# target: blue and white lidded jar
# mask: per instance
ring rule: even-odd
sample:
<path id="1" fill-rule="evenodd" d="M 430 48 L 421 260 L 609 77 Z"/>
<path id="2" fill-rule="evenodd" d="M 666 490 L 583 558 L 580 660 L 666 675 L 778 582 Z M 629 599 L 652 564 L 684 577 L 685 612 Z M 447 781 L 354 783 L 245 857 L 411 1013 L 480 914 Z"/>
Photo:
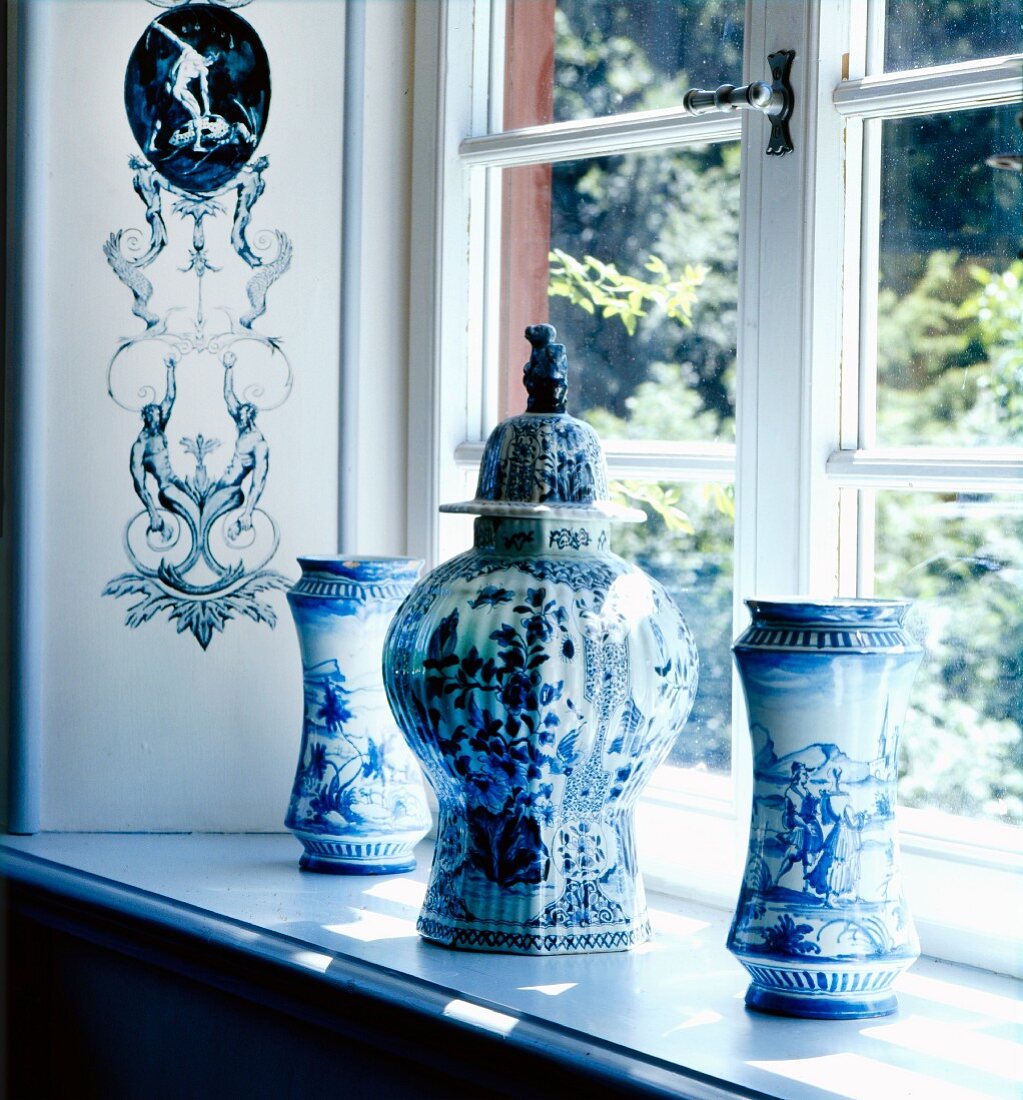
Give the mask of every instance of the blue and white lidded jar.
<path id="1" fill-rule="evenodd" d="M 430 818 L 421 771 L 393 720 L 384 691 L 381 668 L 383 641 L 392 616 L 419 576 L 422 560 L 379 557 L 299 557 L 302 575 L 287 595 L 300 641 L 304 688 L 304 719 L 299 761 L 285 824 L 304 845 L 300 866 L 305 870 L 353 874 L 382 874 L 409 871 L 415 866 L 413 848 L 429 829 Z"/>
<path id="2" fill-rule="evenodd" d="M 901 888 L 895 814 L 899 730 L 922 653 L 902 629 L 909 600 L 850 599 L 827 601 L 746 600 L 753 622 L 732 647 L 746 699 L 753 748 L 754 786 L 748 861 L 727 945 L 753 977 L 745 1001 L 752 1008 L 785 1015 L 839 1019 L 886 1015 L 896 1010 L 893 982 L 919 955 L 919 945 Z"/>
<path id="3" fill-rule="evenodd" d="M 680 613 L 659 583 L 608 550 L 609 520 L 643 520 L 643 513 L 610 504 L 605 460 L 595 431 L 565 413 L 566 359 L 552 326 L 538 325 L 525 330 L 534 350 L 525 372 L 529 411 L 499 424 L 486 444 L 475 500 L 442 507 L 442 511 L 476 514 L 475 546 L 426 575 L 397 612 L 385 645 L 385 682 L 394 713 L 438 794 L 440 813 L 435 858 L 417 930 L 427 939 L 458 948 L 539 955 L 622 950 L 647 939 L 649 927 L 633 837 L 633 809 L 639 793 L 678 736 L 691 708 L 697 685 L 697 649 Z"/>

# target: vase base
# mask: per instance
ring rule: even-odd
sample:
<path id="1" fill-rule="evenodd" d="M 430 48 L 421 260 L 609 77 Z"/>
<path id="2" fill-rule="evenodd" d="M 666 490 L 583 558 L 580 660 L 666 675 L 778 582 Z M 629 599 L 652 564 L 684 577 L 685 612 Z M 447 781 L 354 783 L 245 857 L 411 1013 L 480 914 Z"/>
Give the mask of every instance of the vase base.
<path id="1" fill-rule="evenodd" d="M 773 989 L 765 989 L 755 984 L 750 984 L 744 1000 L 748 1008 L 767 1014 L 823 1019 L 858 1019 L 890 1015 L 897 1010 L 897 999 L 894 993 L 888 992 L 873 997 L 843 998 L 822 995 L 818 996 L 784 992 Z"/>
<path id="2" fill-rule="evenodd" d="M 300 870 L 330 874 L 359 875 L 378 875 L 404 873 L 413 870 L 417 864 L 414 857 L 397 858 L 389 861 L 371 860 L 362 861 L 331 858 L 304 852 L 300 858 L 299 863 Z"/>
<path id="3" fill-rule="evenodd" d="M 627 927 L 546 931 L 523 925 L 499 928 L 486 926 L 467 928 L 454 923 L 421 916 L 417 925 L 418 932 L 425 939 L 445 947 L 471 951 L 540 956 L 604 953 L 624 951 L 646 942 L 650 935 L 650 924 L 645 920 Z"/>

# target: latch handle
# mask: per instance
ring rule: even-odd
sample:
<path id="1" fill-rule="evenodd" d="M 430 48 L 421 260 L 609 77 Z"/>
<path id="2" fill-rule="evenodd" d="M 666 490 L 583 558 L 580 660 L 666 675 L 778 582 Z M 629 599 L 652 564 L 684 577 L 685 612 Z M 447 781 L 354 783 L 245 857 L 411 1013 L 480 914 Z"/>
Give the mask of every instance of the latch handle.
<path id="1" fill-rule="evenodd" d="M 768 59 L 773 82 L 757 81 L 740 87 L 724 84 L 713 90 L 690 89 L 683 98 L 683 109 L 693 115 L 719 111 L 731 111 L 739 109 L 753 109 L 765 114 L 771 123 L 772 129 L 766 151 L 767 155 L 783 155 L 794 150 L 788 124 L 794 105 L 794 93 L 789 79 L 795 50 L 782 50 L 771 54 Z"/>

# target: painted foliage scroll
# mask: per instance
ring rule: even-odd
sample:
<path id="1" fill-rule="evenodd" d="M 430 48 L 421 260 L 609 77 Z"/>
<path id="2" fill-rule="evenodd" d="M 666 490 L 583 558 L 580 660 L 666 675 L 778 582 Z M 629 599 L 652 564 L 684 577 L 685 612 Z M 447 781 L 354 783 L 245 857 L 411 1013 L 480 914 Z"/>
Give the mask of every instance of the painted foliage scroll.
<path id="1" fill-rule="evenodd" d="M 131 311 L 143 328 L 122 339 L 108 366 L 108 394 L 138 421 L 127 464 L 138 507 L 125 526 L 124 545 L 130 568 L 106 584 L 104 595 L 133 599 L 125 620 L 130 628 L 164 616 L 206 649 L 215 633 L 241 615 L 273 628 L 277 618 L 265 595 L 291 582 L 269 566 L 280 543 L 277 523 L 261 505 L 272 469 L 266 415 L 288 400 L 293 373 L 280 338 L 260 331 L 269 292 L 291 265 L 292 245 L 280 229 L 252 229 L 254 211 L 266 185 L 267 157 L 255 155 L 267 123 L 271 95 L 270 68 L 262 42 L 252 26 L 234 10 L 250 0 L 210 0 L 168 5 L 145 28 L 130 57 L 125 75 L 125 108 L 140 153 L 130 157 L 131 184 L 144 207 L 146 228 L 113 231 L 102 248 L 112 271 L 131 294 Z"/>

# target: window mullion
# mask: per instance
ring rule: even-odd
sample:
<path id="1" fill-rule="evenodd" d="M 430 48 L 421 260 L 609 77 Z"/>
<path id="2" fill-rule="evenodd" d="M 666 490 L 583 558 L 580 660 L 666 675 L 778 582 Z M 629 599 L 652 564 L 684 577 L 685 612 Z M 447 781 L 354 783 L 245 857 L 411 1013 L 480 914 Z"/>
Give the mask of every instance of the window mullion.
<path id="1" fill-rule="evenodd" d="M 454 459 L 456 446 L 470 436 L 470 422 L 479 424 L 479 408 L 469 409 L 470 388 L 480 400 L 478 388 L 469 386 L 469 362 L 478 349 L 467 346 L 466 317 L 478 316 L 465 237 L 466 226 L 482 232 L 480 202 L 471 202 L 473 180 L 458 156 L 459 138 L 485 123 L 488 81 L 484 77 L 483 39 L 478 37 L 476 4 L 440 2 L 416 7 L 413 185 L 416 205 L 412 216 L 410 249 L 409 384 L 408 551 L 436 563 L 440 550 L 439 503 L 462 497 L 464 476 Z"/>
<path id="2" fill-rule="evenodd" d="M 842 274 L 840 253 L 844 237 L 842 120 L 830 106 L 832 91 L 841 79 L 848 36 L 848 6 L 840 0 L 805 6 L 770 0 L 747 5 L 747 67 L 760 65 L 765 50 L 787 47 L 797 50 L 793 70 L 797 107 L 792 122 L 795 152 L 782 158 L 764 156 L 764 133 L 758 119 L 749 119 L 743 141 L 738 420 L 737 595 L 803 592 L 833 595 L 837 568 L 837 496 L 825 477 L 825 463 L 838 441 L 838 368 L 841 350 Z"/>

